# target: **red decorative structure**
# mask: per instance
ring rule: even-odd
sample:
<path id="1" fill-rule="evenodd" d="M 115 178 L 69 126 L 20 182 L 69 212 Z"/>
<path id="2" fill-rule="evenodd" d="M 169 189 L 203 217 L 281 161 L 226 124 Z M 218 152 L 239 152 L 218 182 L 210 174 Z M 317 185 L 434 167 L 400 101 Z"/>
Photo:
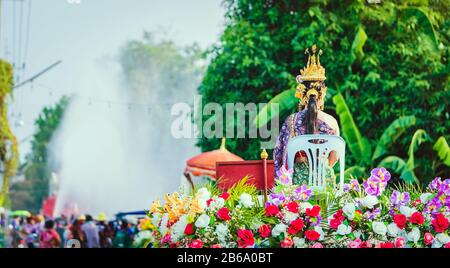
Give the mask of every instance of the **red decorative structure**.
<path id="1" fill-rule="evenodd" d="M 218 186 L 223 190 L 227 190 L 228 189 L 245 177 L 248 177 L 248 183 L 254 185 L 259 190 L 264 191 L 265 196 L 265 200 L 267 200 L 267 191 L 274 186 L 274 160 L 267 160 L 267 153 L 264 149 L 261 155 L 262 160 L 235 161 L 221 162 L 217 162 L 216 167 L 216 174 Z"/>

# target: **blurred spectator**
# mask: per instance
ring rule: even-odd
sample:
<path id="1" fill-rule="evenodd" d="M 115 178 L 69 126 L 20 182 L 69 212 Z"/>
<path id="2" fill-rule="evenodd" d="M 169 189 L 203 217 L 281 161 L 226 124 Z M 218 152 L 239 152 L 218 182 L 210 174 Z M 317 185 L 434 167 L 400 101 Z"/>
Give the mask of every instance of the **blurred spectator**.
<path id="1" fill-rule="evenodd" d="M 61 243 L 61 239 L 57 232 L 54 229 L 54 221 L 52 220 L 47 220 L 44 225 L 44 229 L 40 234 L 40 248 L 59 248 Z"/>
<path id="2" fill-rule="evenodd" d="M 92 216 L 88 215 L 86 215 L 86 219 L 85 223 L 81 226 L 81 230 L 82 230 L 86 239 L 86 246 L 89 248 L 100 248 L 99 230 L 97 226 L 94 222 Z"/>

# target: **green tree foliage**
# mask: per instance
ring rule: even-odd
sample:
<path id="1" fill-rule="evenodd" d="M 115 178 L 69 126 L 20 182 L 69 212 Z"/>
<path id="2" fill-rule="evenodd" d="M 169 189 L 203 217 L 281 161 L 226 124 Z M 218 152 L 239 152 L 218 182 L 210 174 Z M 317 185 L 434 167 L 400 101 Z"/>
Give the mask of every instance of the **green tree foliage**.
<path id="1" fill-rule="evenodd" d="M 63 97 L 60 101 L 53 106 L 44 108 L 39 116 L 35 121 L 36 131 L 31 142 L 32 147 L 31 151 L 26 157 L 26 161 L 21 168 L 21 172 L 23 172 L 25 179 L 16 183 L 11 186 L 11 200 L 13 209 L 26 209 L 34 213 L 38 213 L 42 204 L 42 200 L 48 197 L 49 193 L 49 180 L 52 172 L 49 167 L 49 143 L 62 120 L 66 108 L 69 102 L 68 97 Z"/>
<path id="2" fill-rule="evenodd" d="M 327 85 L 331 91 L 340 92 L 346 100 L 348 108 L 360 130 L 367 140 L 358 140 L 357 146 L 363 151 L 348 157 L 349 165 L 357 164 L 360 154 L 367 153 L 364 148 L 374 148 L 388 125 L 399 117 L 411 115 L 416 117 L 416 128 L 424 129 L 432 138 L 443 136 L 449 140 L 450 116 L 448 108 L 450 99 L 449 80 L 449 51 L 450 23 L 448 19 L 449 7 L 444 1 L 428 1 L 412 0 L 408 1 L 390 0 L 383 1 L 379 4 L 371 4 L 366 1 L 299 1 L 291 0 L 273 1 L 229 0 L 224 2 L 227 9 L 226 18 L 226 27 L 219 43 L 210 50 L 211 62 L 199 90 L 206 102 L 216 102 L 223 105 L 228 102 L 267 102 L 282 91 L 295 89 L 295 77 L 305 62 L 304 49 L 316 43 L 324 52 L 320 60 L 326 69 Z M 259 141 L 255 139 L 228 140 L 229 149 L 247 159 L 257 159 L 259 154 Z M 416 153 L 415 161 L 425 168 L 417 169 L 418 177 L 432 179 L 433 173 L 431 159 L 435 152 L 430 148 L 420 148 Z M 414 129 L 409 129 L 389 148 L 392 154 L 406 158 Z M 217 148 L 219 141 L 202 138 L 199 142 L 200 149 L 207 150 Z M 329 99 L 326 103 L 326 111 L 336 116 L 333 103 Z M 279 112 L 281 120 L 295 110 L 294 106 Z"/>
<path id="3" fill-rule="evenodd" d="M 203 57 L 201 49 L 195 44 L 180 48 L 172 40 L 157 40 L 154 33 L 145 32 L 143 40 L 133 40 L 128 42 L 121 48 L 119 60 L 122 68 L 127 88 L 132 90 L 134 100 L 148 103 L 152 100 L 169 100 L 173 102 L 182 101 L 186 101 L 186 99 L 192 99 L 192 88 L 196 88 L 204 73 L 204 69 L 199 62 Z"/>
<path id="4" fill-rule="evenodd" d="M 16 138 L 12 132 L 9 123 L 7 113 L 7 104 L 6 99 L 8 95 L 12 94 L 13 88 L 13 69 L 11 64 L 5 61 L 0 59 L 0 167 L 2 183 L 0 195 L 0 206 L 9 205 L 9 183 L 11 178 L 15 175 L 18 164 L 18 146 Z"/>

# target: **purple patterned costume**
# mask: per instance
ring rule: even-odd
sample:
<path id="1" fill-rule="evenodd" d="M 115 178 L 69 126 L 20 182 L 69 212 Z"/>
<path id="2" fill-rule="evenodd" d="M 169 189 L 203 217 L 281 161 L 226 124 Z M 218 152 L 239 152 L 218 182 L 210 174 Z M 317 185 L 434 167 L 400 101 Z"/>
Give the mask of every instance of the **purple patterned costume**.
<path id="1" fill-rule="evenodd" d="M 283 166 L 287 167 L 287 146 L 289 139 L 298 135 L 306 135 L 306 122 L 305 118 L 307 109 L 301 111 L 293 114 L 287 118 L 283 124 L 273 153 L 274 164 L 275 178 L 278 171 Z M 318 120 L 318 134 L 322 134 L 335 135 L 336 131 L 330 127 L 327 123 L 319 119 Z"/>

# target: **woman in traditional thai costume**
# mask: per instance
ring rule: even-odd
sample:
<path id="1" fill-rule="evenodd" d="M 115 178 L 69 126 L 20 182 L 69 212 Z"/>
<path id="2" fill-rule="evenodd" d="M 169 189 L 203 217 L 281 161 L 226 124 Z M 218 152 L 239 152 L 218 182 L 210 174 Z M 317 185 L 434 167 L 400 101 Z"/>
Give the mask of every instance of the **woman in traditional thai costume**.
<path id="1" fill-rule="evenodd" d="M 325 78 L 325 70 L 320 64 L 321 49 L 316 55 L 316 46 L 312 46 L 312 54 L 310 54 L 308 49 L 304 52 L 309 55 L 308 59 L 307 66 L 300 71 L 300 75 L 297 77 L 298 87 L 297 85 L 296 97 L 300 99 L 299 112 L 292 114 L 287 118 L 282 126 L 274 152 L 274 156 L 275 178 L 283 167 L 287 168 L 287 145 L 290 139 L 299 135 L 314 134 L 339 135 L 339 128 L 336 120 L 330 115 L 322 111 L 324 107 L 324 101 L 327 89 L 324 82 Z M 293 173 L 293 184 L 299 185 L 308 183 L 309 171 L 308 161 L 305 152 L 301 151 L 296 154 Z M 332 168 L 339 158 L 333 150 L 329 156 L 326 168 L 326 175 L 327 183 L 331 183 L 331 185 L 335 185 L 336 178 Z"/>

